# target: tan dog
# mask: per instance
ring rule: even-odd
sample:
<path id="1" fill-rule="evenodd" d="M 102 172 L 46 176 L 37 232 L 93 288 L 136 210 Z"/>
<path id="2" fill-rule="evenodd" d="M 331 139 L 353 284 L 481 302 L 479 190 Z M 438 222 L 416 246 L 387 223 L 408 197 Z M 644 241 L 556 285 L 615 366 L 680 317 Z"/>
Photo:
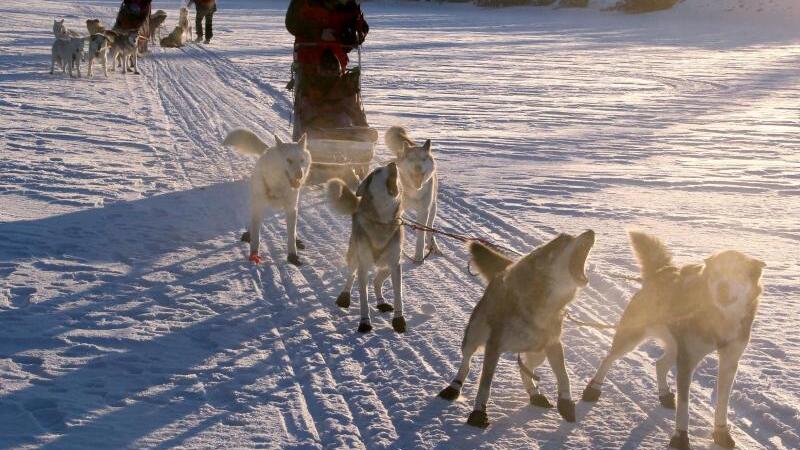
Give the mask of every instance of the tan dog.
<path id="1" fill-rule="evenodd" d="M 90 36 L 103 33 L 106 29 L 99 19 L 87 19 L 86 22 L 86 26 Z"/>
<path id="2" fill-rule="evenodd" d="M 733 250 L 720 252 L 706 259 L 703 264 L 690 265 L 680 268 L 673 264 L 671 254 L 659 239 L 640 232 L 630 232 L 632 246 L 641 268 L 643 284 L 623 313 L 609 352 L 583 394 L 583 401 L 596 401 L 600 397 L 602 384 L 614 361 L 635 348 L 648 337 L 654 337 L 662 341 L 665 346 L 664 355 L 655 363 L 660 402 L 665 408 L 675 409 L 675 398 L 667 383 L 667 373 L 677 363 L 677 379 L 678 395 L 675 433 L 670 442 L 670 448 L 689 449 L 688 426 L 689 417 L 688 402 L 690 384 L 695 367 L 707 355 L 716 350 L 719 356 L 714 442 L 724 448 L 734 448 L 735 444 L 727 427 L 727 410 L 732 386 L 740 358 L 748 343 L 762 288 L 760 280 L 764 263 Z"/>

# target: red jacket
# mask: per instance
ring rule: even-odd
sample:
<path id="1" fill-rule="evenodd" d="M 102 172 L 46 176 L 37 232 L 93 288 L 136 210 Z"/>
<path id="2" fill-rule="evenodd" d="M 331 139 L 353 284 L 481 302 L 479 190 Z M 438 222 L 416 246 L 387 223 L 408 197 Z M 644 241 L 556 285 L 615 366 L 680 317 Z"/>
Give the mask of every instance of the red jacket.
<path id="1" fill-rule="evenodd" d="M 330 49 L 339 61 L 343 69 L 347 66 L 348 60 L 347 53 L 363 42 L 369 30 L 369 26 L 363 16 L 360 6 L 354 1 L 344 4 L 336 4 L 332 6 L 327 6 L 325 0 L 292 0 L 288 8 L 285 22 L 288 31 L 295 36 L 295 50 L 296 60 L 302 64 L 319 65 L 321 57 L 325 50 Z M 321 40 L 324 29 L 331 29 L 335 39 L 331 41 Z"/>

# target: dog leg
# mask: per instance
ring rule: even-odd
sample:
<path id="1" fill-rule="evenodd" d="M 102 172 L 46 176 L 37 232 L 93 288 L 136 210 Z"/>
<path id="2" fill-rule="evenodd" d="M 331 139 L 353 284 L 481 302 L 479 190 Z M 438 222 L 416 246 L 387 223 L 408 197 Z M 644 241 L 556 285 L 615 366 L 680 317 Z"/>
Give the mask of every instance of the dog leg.
<path id="1" fill-rule="evenodd" d="M 138 69 L 138 52 L 135 51 L 132 57 L 132 61 L 134 70 L 134 74 L 138 75 L 140 73 Z"/>
<path id="2" fill-rule="evenodd" d="M 439 397 L 449 401 L 452 401 L 458 398 L 464 382 L 470 371 L 471 359 L 478 347 L 478 344 L 469 339 L 471 337 L 468 330 L 462 348 L 462 361 L 456 376 L 450 384 L 438 394 Z"/>
<path id="3" fill-rule="evenodd" d="M 670 369 L 675 366 L 676 362 L 677 348 L 677 344 L 670 334 L 664 340 L 665 347 L 664 353 L 656 363 L 656 371 L 658 387 L 659 400 L 662 407 L 669 409 L 675 409 L 675 395 L 670 390 L 667 380 L 667 376 Z"/>
<path id="4" fill-rule="evenodd" d="M 298 256 L 296 232 L 298 215 L 298 211 L 296 207 L 287 210 L 286 216 L 287 232 L 287 246 L 288 250 L 287 261 L 292 264 L 298 266 L 304 265 Z"/>
<path id="5" fill-rule="evenodd" d="M 676 378 L 677 390 L 676 425 L 675 433 L 671 439 L 669 446 L 676 449 L 683 450 L 690 450 L 690 443 L 688 435 L 689 413 L 689 409 L 688 400 L 690 389 L 691 380 L 696 366 L 701 358 L 694 354 L 688 349 L 691 347 L 684 342 L 678 342 L 677 363 L 677 374 Z"/>
<path id="6" fill-rule="evenodd" d="M 350 269 L 346 280 L 345 285 L 336 300 L 337 306 L 344 308 L 349 308 L 351 301 L 351 290 L 354 282 L 356 271 L 352 269 Z"/>
<path id="7" fill-rule="evenodd" d="M 405 333 L 406 329 L 406 323 L 403 314 L 402 291 L 402 270 L 401 266 L 398 262 L 391 267 L 391 275 L 394 298 L 394 316 L 392 322 L 392 326 L 395 331 L 399 333 Z"/>
<path id="8" fill-rule="evenodd" d="M 571 389 L 569 376 L 565 364 L 563 346 L 560 341 L 546 348 L 546 353 L 548 361 L 557 379 L 558 393 L 557 409 L 561 416 L 568 422 L 575 422 L 575 404 L 571 398 Z"/>
<path id="9" fill-rule="evenodd" d="M 368 292 L 367 285 L 368 269 L 360 264 L 357 271 L 359 285 L 360 307 L 360 323 L 357 331 L 361 333 L 366 333 L 372 330 L 368 300 Z"/>
<path id="10" fill-rule="evenodd" d="M 601 364 L 592 380 L 588 384 L 584 390 L 582 396 L 582 401 L 594 402 L 598 400 L 601 394 L 601 387 L 608 372 L 615 361 L 635 348 L 640 343 L 644 336 L 644 332 L 626 330 L 621 328 L 614 337 L 611 348 L 608 354 Z"/>
<path id="11" fill-rule="evenodd" d="M 714 442 L 721 447 L 731 449 L 736 445 L 730 434 L 727 421 L 727 414 L 729 401 L 732 387 L 738 367 L 738 362 L 744 350 L 744 346 L 731 345 L 724 348 L 719 351 L 719 361 L 717 383 L 717 402 L 715 412 L 715 428 L 713 434 Z"/>
<path id="12" fill-rule="evenodd" d="M 467 424 L 485 429 L 489 424 L 487 412 L 487 405 L 490 395 L 491 385 L 498 361 L 499 361 L 500 353 L 496 344 L 490 343 L 487 347 L 480 379 L 478 391 L 472 413 L 468 416 Z"/>
<path id="13" fill-rule="evenodd" d="M 432 227 L 434 222 L 437 215 L 438 206 L 438 202 L 437 198 L 438 188 L 433 190 L 433 197 L 428 216 L 426 226 Z M 436 239 L 433 233 L 429 233 L 429 245 L 431 254 L 439 255 L 442 253 L 439 247 Z"/>
<path id="14" fill-rule="evenodd" d="M 382 287 L 386 279 L 390 276 L 391 272 L 388 268 L 382 268 L 376 272 L 373 282 L 373 290 L 375 294 L 377 303 L 377 308 L 380 312 L 384 313 L 393 311 L 394 309 L 390 304 L 386 303 L 382 293 Z"/>
<path id="15" fill-rule="evenodd" d="M 414 258 L 416 263 L 422 263 L 424 259 L 425 242 L 426 232 L 423 230 L 416 230 L 416 241 L 415 256 Z M 429 212 L 427 208 L 423 209 L 421 208 L 419 212 L 418 222 L 428 225 Z"/>
<path id="16" fill-rule="evenodd" d="M 102 65 L 104 73 L 104 75 L 107 79 L 108 76 L 107 61 L 107 56 L 108 55 L 104 54 L 102 56 Z"/>
<path id="17" fill-rule="evenodd" d="M 51 66 L 50 73 L 51 75 L 54 74 L 54 70 L 56 59 L 54 56 L 51 60 Z"/>
<path id="18" fill-rule="evenodd" d="M 251 205 L 251 216 L 249 232 L 250 250 L 249 260 L 256 263 L 260 262 L 259 252 L 260 242 L 260 230 L 262 222 L 263 213 L 266 205 L 259 192 L 254 190 L 251 195 L 252 196 Z"/>
<path id="19" fill-rule="evenodd" d="M 547 355 L 543 352 L 535 353 L 536 352 L 525 353 L 524 359 L 521 358 L 519 367 L 522 383 L 528 393 L 531 405 L 547 408 L 552 408 L 553 406 L 547 398 L 547 397 L 540 393 L 537 381 L 531 377 L 532 371 L 542 364 Z"/>

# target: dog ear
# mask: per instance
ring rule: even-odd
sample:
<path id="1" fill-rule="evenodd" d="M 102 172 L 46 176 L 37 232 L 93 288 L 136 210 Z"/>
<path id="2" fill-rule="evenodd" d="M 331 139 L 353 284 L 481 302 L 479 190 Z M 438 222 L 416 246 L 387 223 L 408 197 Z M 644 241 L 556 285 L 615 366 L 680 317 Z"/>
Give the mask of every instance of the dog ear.
<path id="1" fill-rule="evenodd" d="M 387 190 L 392 197 L 396 197 L 399 193 L 398 178 L 398 171 L 396 162 L 392 162 L 387 165 L 387 169 L 389 170 L 389 176 L 387 177 L 386 186 Z"/>
<path id="2" fill-rule="evenodd" d="M 430 153 L 431 151 L 431 140 L 429 139 L 427 139 L 423 145 L 423 149 L 426 153 Z"/>
<path id="3" fill-rule="evenodd" d="M 372 181 L 374 172 L 372 172 L 360 183 L 358 187 L 355 195 L 359 197 L 363 197 L 368 189 L 368 188 Z"/>
<path id="4" fill-rule="evenodd" d="M 283 144 L 283 141 L 279 138 L 277 134 L 273 133 L 273 135 L 276 147 L 277 146 Z"/>

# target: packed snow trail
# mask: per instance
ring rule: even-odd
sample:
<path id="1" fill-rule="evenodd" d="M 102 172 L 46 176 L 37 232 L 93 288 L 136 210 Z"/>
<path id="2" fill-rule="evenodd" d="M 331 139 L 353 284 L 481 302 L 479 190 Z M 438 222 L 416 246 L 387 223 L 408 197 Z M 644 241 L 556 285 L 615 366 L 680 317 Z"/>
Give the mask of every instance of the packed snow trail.
<path id="1" fill-rule="evenodd" d="M 483 287 L 465 271 L 465 251 L 458 242 L 442 241 L 446 255 L 403 267 L 409 334 L 395 335 L 386 317 L 375 314 L 375 333 L 356 335 L 356 308 L 344 313 L 332 303 L 340 288 L 349 221 L 330 212 L 318 188 L 304 195 L 299 232 L 308 245 L 303 268 L 285 265 L 283 218 L 268 218 L 262 231 L 265 266 L 246 264 L 246 248 L 237 241 L 248 214 L 246 179 L 254 162 L 218 145 L 228 130 L 246 126 L 267 139 L 274 133 L 287 138 L 291 99 L 285 91 L 292 42 L 283 28 L 284 2 L 228 1 L 216 16 L 213 45 L 154 50 L 142 60 L 143 75 L 73 80 L 48 73 L 51 18 L 62 17 L 76 30 L 91 16 L 111 23 L 118 1 L 62 2 L 40 0 L 0 8 L 0 106 L 3 135 L 0 166 L 0 448 L 629 448 L 664 448 L 674 425 L 671 412 L 658 407 L 653 367 L 659 348 L 650 343 L 616 363 L 600 404 L 578 403 L 578 424 L 565 424 L 555 412 L 529 407 L 512 357 L 501 360 L 488 409 L 493 425 L 483 432 L 463 425 L 475 394 L 478 357 L 461 401 L 450 404 L 434 398 L 456 370 L 463 327 Z M 369 120 L 380 130 L 404 123 L 415 138 L 433 138 L 442 182 L 438 226 L 487 237 L 524 251 L 563 231 L 597 230 L 599 240 L 590 258 L 590 285 L 571 308 L 576 318 L 615 322 L 636 286 L 613 275 L 635 271 L 623 228 L 638 224 L 664 237 L 681 262 L 697 261 L 719 248 L 734 247 L 767 261 L 766 288 L 751 344 L 742 361 L 731 404 L 732 432 L 742 448 L 800 448 L 799 338 L 785 331 L 799 326 L 797 263 L 800 126 L 800 34 L 777 19 L 720 15 L 696 20 L 680 10 L 634 18 L 594 11 L 482 10 L 469 6 L 366 3 L 365 9 L 372 28 L 365 50 L 364 92 Z M 611 343 L 608 332 L 568 326 L 564 337 L 575 398 Z M 697 446 L 709 445 L 716 359 L 709 357 L 694 376 L 691 433 Z M 538 371 L 551 398 L 556 385 L 546 366 Z M 157 2 L 173 26 L 178 2 Z M 381 146 L 377 160 L 389 158 Z"/>

